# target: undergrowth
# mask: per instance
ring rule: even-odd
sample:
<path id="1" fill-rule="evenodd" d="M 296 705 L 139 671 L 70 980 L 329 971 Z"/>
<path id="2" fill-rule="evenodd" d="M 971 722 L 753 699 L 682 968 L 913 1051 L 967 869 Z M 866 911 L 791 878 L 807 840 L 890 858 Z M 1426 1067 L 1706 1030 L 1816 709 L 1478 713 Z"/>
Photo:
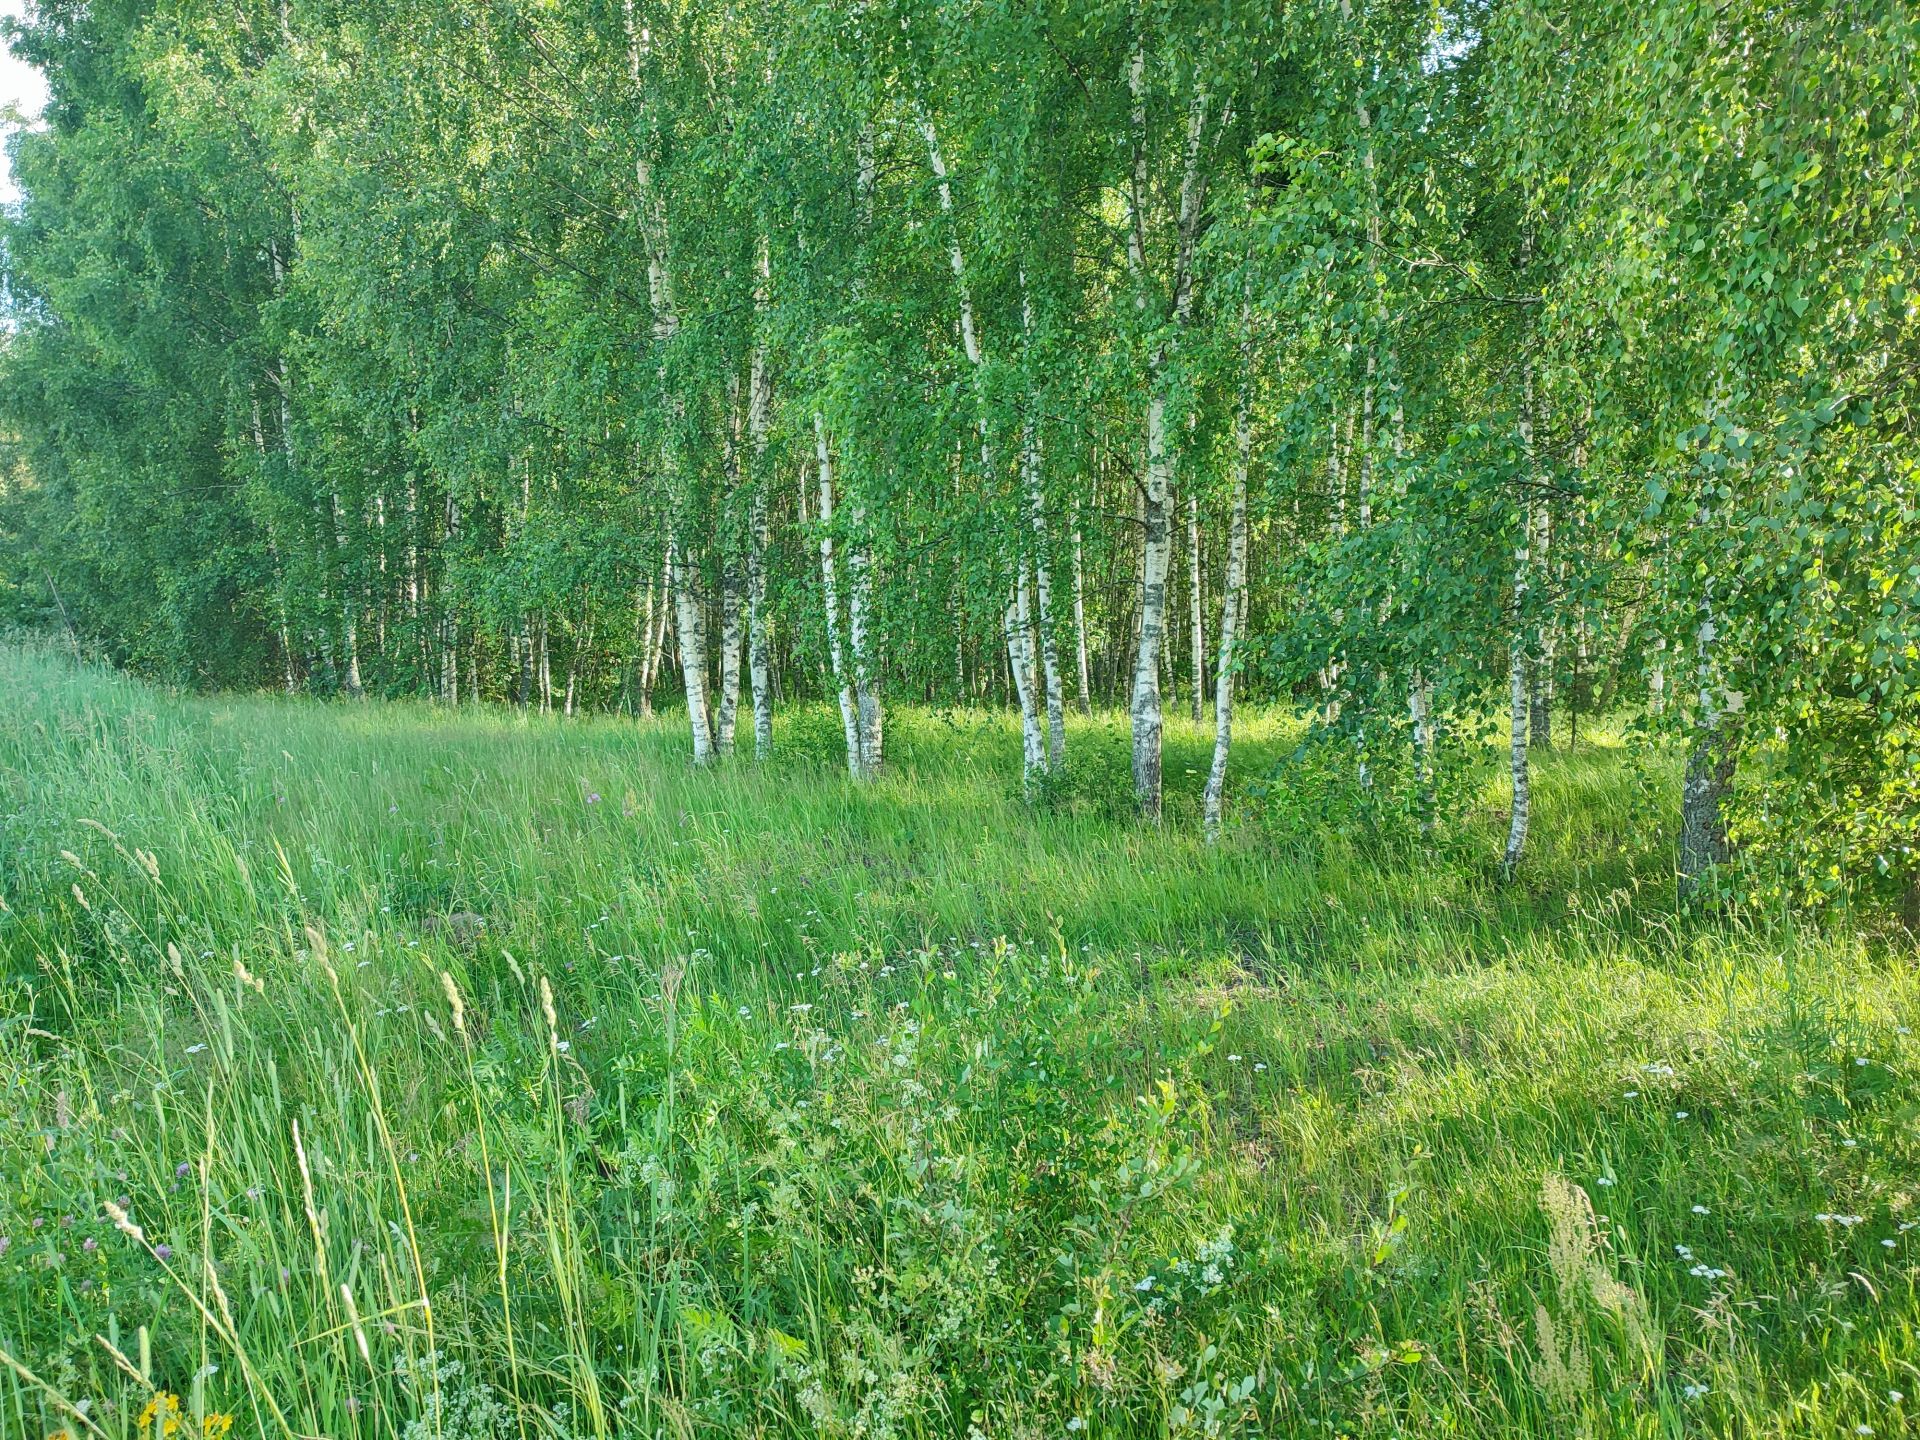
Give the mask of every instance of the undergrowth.
<path id="1" fill-rule="evenodd" d="M 1294 761 L 1301 727 L 1278 713 L 1242 725 L 1228 835 L 1209 849 L 1192 823 L 1209 737 L 1176 725 L 1168 736 L 1169 824 L 1148 831 L 1114 805 L 1125 735 L 1110 718 L 1075 723 L 1072 780 L 1027 806 L 1017 794 L 1018 732 L 999 716 L 901 711 L 884 779 L 855 788 L 833 763 L 836 716 L 782 715 L 775 758 L 690 773 L 674 722 L 548 721 L 495 712 L 173 697 L 27 650 L 3 650 L 0 673 L 0 1434 L 27 1436 L 353 1436 L 480 1440 L 605 1436 L 1772 1436 L 1903 1432 L 1917 1359 L 1913 953 L 1846 925 L 1672 911 L 1668 845 L 1646 802 L 1647 769 L 1609 734 L 1543 759 L 1528 871 L 1505 888 L 1486 862 L 1502 808 L 1493 761 L 1464 819 L 1412 845 L 1349 822 L 1340 767 Z"/>

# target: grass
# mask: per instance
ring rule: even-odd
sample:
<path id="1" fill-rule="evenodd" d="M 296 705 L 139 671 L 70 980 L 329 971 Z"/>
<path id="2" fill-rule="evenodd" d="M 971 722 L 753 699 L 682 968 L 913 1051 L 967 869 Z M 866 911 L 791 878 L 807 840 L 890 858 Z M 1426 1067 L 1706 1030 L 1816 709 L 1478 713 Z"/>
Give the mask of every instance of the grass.
<path id="1" fill-rule="evenodd" d="M 1075 723 L 1072 789 L 1037 811 L 1017 799 L 1018 734 L 1002 718 L 905 710 L 890 717 L 890 774 L 860 789 L 838 772 L 836 715 L 782 715 L 775 759 L 691 774 L 677 724 L 168 695 L 19 646 L 0 661 L 0 1436 L 389 1436 L 420 1440 L 625 1436 L 1896 1435 L 1917 1396 L 1915 1012 L 1913 956 L 1844 929 L 1675 915 L 1656 801 L 1673 777 L 1605 737 L 1543 761 L 1526 883 L 1496 885 L 1497 765 L 1464 821 L 1425 847 L 1392 843 L 1318 813 L 1338 792 L 1292 771 L 1208 849 L 1193 822 L 1208 737 L 1177 725 L 1169 737 L 1170 824 L 1153 832 L 1124 819 L 1125 733 L 1113 718 Z M 1244 792 L 1295 747 L 1297 723 L 1275 713 L 1245 723 L 1235 786 Z"/>

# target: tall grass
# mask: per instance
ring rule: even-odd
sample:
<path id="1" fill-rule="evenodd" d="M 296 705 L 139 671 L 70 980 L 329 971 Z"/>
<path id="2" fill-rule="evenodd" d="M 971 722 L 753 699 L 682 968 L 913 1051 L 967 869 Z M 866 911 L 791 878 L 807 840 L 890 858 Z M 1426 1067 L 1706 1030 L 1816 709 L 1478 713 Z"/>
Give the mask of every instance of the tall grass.
<path id="1" fill-rule="evenodd" d="M 1179 791 L 1163 831 L 1124 819 L 1125 734 L 1111 719 L 1075 725 L 1073 787 L 1036 811 L 1017 798 L 1018 734 L 999 717 L 907 711 L 893 723 L 891 773 L 863 789 L 838 773 L 836 716 L 782 715 L 775 759 L 690 773 L 678 726 L 419 708 L 177 698 L 22 648 L 0 651 L 0 1435 L 361 1436 L 478 1440 L 603 1436 L 1788 1435 L 1903 1431 L 1916 1361 L 1913 958 L 1844 930 L 1676 916 L 1648 773 L 1608 739 L 1544 761 L 1527 883 L 1501 888 L 1487 864 L 1500 793 L 1452 833 L 1410 848 L 1311 812 L 1312 793 L 1280 784 L 1209 849 L 1191 823 L 1208 737 L 1176 726 L 1166 769 Z M 1240 792 L 1296 745 L 1293 721 L 1269 714 L 1242 726 Z"/>

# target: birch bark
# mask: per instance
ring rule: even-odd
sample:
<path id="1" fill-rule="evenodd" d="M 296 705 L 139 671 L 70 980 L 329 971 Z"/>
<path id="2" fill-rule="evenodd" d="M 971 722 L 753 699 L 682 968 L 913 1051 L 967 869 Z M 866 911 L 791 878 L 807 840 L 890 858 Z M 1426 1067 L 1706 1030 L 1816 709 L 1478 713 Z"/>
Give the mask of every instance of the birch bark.
<path id="1" fill-rule="evenodd" d="M 849 774 L 856 781 L 866 779 L 865 754 L 860 735 L 857 703 L 843 652 L 839 624 L 838 582 L 832 531 L 834 496 L 831 450 L 823 416 L 815 412 L 814 425 L 819 482 L 818 517 L 821 528 L 820 552 L 826 629 L 832 678 L 837 689 L 844 728 Z"/>
<path id="2" fill-rule="evenodd" d="M 1199 163 L 1208 104 L 1205 90 L 1197 90 L 1190 105 L 1184 151 L 1170 312 L 1149 353 L 1145 483 L 1141 490 L 1143 545 L 1140 593 L 1140 632 L 1136 651 L 1130 708 L 1133 774 L 1137 802 L 1143 817 L 1158 822 L 1162 813 L 1162 717 L 1160 672 L 1170 558 L 1172 456 L 1167 425 L 1169 370 L 1177 340 L 1190 314 L 1193 291 L 1191 268 L 1206 185 Z M 1147 299 L 1145 212 L 1147 177 L 1144 50 L 1136 50 L 1129 74 L 1134 149 L 1128 257 L 1136 288 L 1136 304 L 1144 315 Z"/>
<path id="3" fill-rule="evenodd" d="M 1510 648 L 1510 729 L 1509 762 L 1512 785 L 1509 831 L 1503 856 L 1503 875 L 1509 881 L 1515 874 L 1523 852 L 1530 824 L 1530 774 L 1527 745 L 1528 729 L 1527 663 L 1524 640 L 1516 635 Z M 1516 581 L 1516 592 L 1522 587 Z"/>
<path id="4" fill-rule="evenodd" d="M 917 121 L 927 150 L 941 210 L 948 227 L 948 260 L 956 283 L 963 350 L 973 374 L 978 438 L 983 479 L 991 483 L 996 473 L 985 379 L 986 365 L 970 288 L 964 252 L 955 215 L 950 176 L 935 126 L 924 112 Z M 1025 608 L 1010 600 L 1007 625 L 1009 653 L 1022 720 L 1024 756 L 1048 755 L 1047 742 L 1040 736 L 1038 712 L 1020 674 L 1020 663 L 1014 649 L 1013 608 Z M 1032 521 L 1044 535 L 1044 515 L 1037 503 L 1039 484 L 1037 445 L 1029 422 L 1023 439 L 1021 465 L 1024 485 L 1028 490 Z M 1025 570 L 1016 540 L 1013 557 L 1016 591 L 1026 587 Z M 1057 689 L 1057 665 L 1053 682 Z M 1023 318 L 1029 313 L 1023 303 Z"/>
<path id="5" fill-rule="evenodd" d="M 1550 613 L 1541 623 L 1535 663 L 1529 677 L 1530 746 L 1544 750 L 1550 749 L 1552 745 L 1551 721 L 1556 653 L 1557 627 Z M 1536 514 L 1533 544 L 1533 562 L 1536 575 L 1550 580 L 1550 556 L 1553 543 L 1552 512 L 1543 496 L 1535 505 Z"/>
<path id="6" fill-rule="evenodd" d="M 717 754 L 730 755 L 734 748 L 744 638 L 743 609 L 745 599 L 740 550 L 729 525 L 729 534 L 723 543 L 721 619 L 720 691 L 715 722 L 714 742 Z M 736 505 L 742 489 L 740 453 L 738 376 L 730 386 L 731 423 L 724 439 L 729 509 Z"/>
<path id="7" fill-rule="evenodd" d="M 1072 509 L 1072 582 L 1078 669 L 1078 692 L 1079 708 L 1084 716 L 1092 715 L 1090 671 L 1085 601 L 1083 545 L 1079 500 L 1076 495 Z"/>
<path id="8" fill-rule="evenodd" d="M 687 563 L 678 533 L 671 535 L 668 546 L 670 581 L 673 593 L 676 631 L 695 765 L 705 766 L 713 757 L 713 733 L 708 701 L 705 629 L 695 577 Z"/>
<path id="9" fill-rule="evenodd" d="M 1512 788 L 1509 831 L 1503 855 L 1503 876 L 1511 881 L 1522 858 L 1530 824 L 1529 693 L 1529 611 L 1533 569 L 1532 554 L 1536 516 L 1530 489 L 1534 482 L 1535 437 L 1533 415 L 1534 394 L 1532 366 L 1529 360 L 1524 369 L 1522 406 L 1519 422 L 1526 473 L 1523 483 L 1530 488 L 1522 503 L 1522 527 L 1513 580 L 1513 636 L 1510 648 L 1509 707 L 1510 713 L 1509 760 Z"/>
<path id="10" fill-rule="evenodd" d="M 871 623 L 873 580 L 872 552 L 863 495 L 855 485 L 851 513 L 853 534 L 849 541 L 849 571 L 848 638 L 851 651 L 853 696 L 856 722 L 854 736 L 859 752 L 859 776 L 873 780 L 883 765 L 883 710 Z M 870 130 L 863 128 L 856 141 L 857 191 L 863 228 L 870 228 L 872 199 L 877 177 Z"/>
<path id="11" fill-rule="evenodd" d="M 1047 757 L 1037 717 L 1029 593 L 1026 567 L 1021 565 L 1005 615 L 1005 629 L 1008 666 L 1022 720 L 1023 759 L 1023 784 L 1030 796 L 1036 782 L 1046 769 Z"/>
<path id="12" fill-rule="evenodd" d="M 1200 519 L 1197 487 L 1189 483 L 1188 506 L 1189 596 L 1190 646 L 1193 685 L 1192 718 L 1197 725 L 1204 717 L 1205 694 L 1204 673 L 1204 615 L 1202 583 Z"/>
<path id="13" fill-rule="evenodd" d="M 662 452 L 662 472 L 670 511 L 681 504 L 681 449 L 685 407 L 679 391 L 668 382 L 667 357 L 680 328 L 669 261 L 669 232 L 664 198 L 654 183 L 651 162 L 644 150 L 635 159 L 636 193 L 641 232 L 646 254 L 658 378 L 667 433 Z M 668 562 L 674 597 L 674 617 L 695 765 L 704 766 L 712 760 L 714 740 L 708 693 L 704 622 L 696 582 L 696 567 L 689 562 L 677 517 L 669 519 Z M 641 60 L 645 41 L 629 4 L 626 8 L 631 74 L 637 92 L 641 86 Z"/>
<path id="14" fill-rule="evenodd" d="M 858 740 L 864 777 L 872 779 L 880 773 L 883 763 L 883 716 L 871 623 L 873 585 L 871 551 L 867 538 L 867 516 L 864 506 L 856 502 L 852 510 L 854 537 L 849 546 L 849 634 L 853 663 Z"/>
<path id="15" fill-rule="evenodd" d="M 772 703 L 766 606 L 766 564 L 770 540 L 765 459 L 770 421 L 771 383 L 765 338 L 763 333 L 757 335 L 750 363 L 748 406 L 748 430 L 752 468 L 748 525 L 747 623 L 749 676 L 754 714 L 755 755 L 760 761 L 769 758 L 772 746 Z M 764 235 L 760 240 L 756 307 L 764 312 L 770 280 L 770 256 Z"/>
<path id="16" fill-rule="evenodd" d="M 1044 683 L 1047 730 L 1045 761 L 1048 770 L 1060 771 L 1065 765 L 1064 710 L 1057 643 L 1052 617 L 1049 527 L 1046 516 L 1042 459 L 1043 453 L 1038 400 L 1030 383 L 1023 445 L 1022 472 L 1033 537 L 1033 572 L 1040 657 Z M 1021 273 L 1023 337 L 1031 349 L 1033 329 L 1033 310 Z"/>
<path id="17" fill-rule="evenodd" d="M 1221 623 L 1215 684 L 1215 746 L 1203 803 L 1204 830 L 1210 843 L 1218 841 L 1222 823 L 1225 777 L 1231 743 L 1235 647 L 1247 586 L 1247 499 L 1252 450 L 1252 361 L 1250 335 L 1242 341 L 1242 380 L 1236 419 L 1236 444 L 1225 581 L 1221 599 Z M 1243 305 L 1242 325 L 1249 322 Z"/>

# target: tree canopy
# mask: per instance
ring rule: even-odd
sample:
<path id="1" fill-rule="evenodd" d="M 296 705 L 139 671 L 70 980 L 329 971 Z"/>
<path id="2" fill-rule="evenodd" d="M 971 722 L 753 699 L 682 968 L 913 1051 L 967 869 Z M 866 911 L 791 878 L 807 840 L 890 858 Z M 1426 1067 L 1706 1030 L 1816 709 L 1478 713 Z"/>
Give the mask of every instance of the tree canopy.
<path id="1" fill-rule="evenodd" d="M 1687 881 L 1749 856 L 1739 883 L 1766 897 L 1918 896 L 1920 549 L 1915 523 L 1920 344 L 1914 224 L 1920 21 L 1908 4 L 1660 0 L 1318 0 L 1247 7 L 1200 0 L 582 0 L 358 0 L 39 0 L 9 34 L 51 87 L 46 123 L 12 141 L 23 199 L 4 219 L 0 607 L 179 683 L 638 711 L 684 703 L 696 760 L 768 740 L 775 701 L 837 700 L 856 780 L 882 769 L 888 698 L 1019 706 L 1032 795 L 1068 772 L 1063 707 L 1126 706 L 1139 807 L 1159 818 L 1162 710 L 1210 711 L 1224 758 L 1234 693 L 1312 707 L 1369 806 L 1411 829 L 1445 824 L 1498 716 L 1515 779 L 1508 871 L 1525 853 L 1528 750 L 1604 709 L 1690 754 L 1676 827 Z"/>

